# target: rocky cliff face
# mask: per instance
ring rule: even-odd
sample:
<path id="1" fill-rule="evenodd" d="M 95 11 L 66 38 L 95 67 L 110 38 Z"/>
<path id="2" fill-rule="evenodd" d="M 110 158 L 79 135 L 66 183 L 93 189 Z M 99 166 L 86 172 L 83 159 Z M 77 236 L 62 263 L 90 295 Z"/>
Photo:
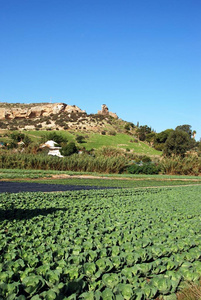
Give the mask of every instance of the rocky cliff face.
<path id="1" fill-rule="evenodd" d="M 102 110 L 97 112 L 99 113 L 98 114 L 106 116 L 111 116 L 116 119 L 118 119 L 118 115 L 117 117 L 116 113 L 110 112 L 108 108 L 104 103 L 102 106 Z"/>
<path id="2" fill-rule="evenodd" d="M 0 105 L 0 120 L 2 120 L 23 119 L 23 118 L 27 119 L 31 118 L 31 119 L 49 116 L 53 114 L 53 115 L 58 114 L 62 112 L 69 114 L 70 113 L 86 113 L 78 107 L 74 105 L 70 105 L 62 103 L 48 104 L 50 103 L 44 104 L 46 103 L 40 104 L 28 104 L 18 105 L 13 104 L 11 105 L 3 103 L 5 105 Z M 118 119 L 118 116 L 114 113 L 109 111 L 108 107 L 104 104 L 103 103 L 102 108 L 99 112 L 98 110 L 98 115 L 108 116 L 112 116 L 113 118 Z"/>
<path id="3" fill-rule="evenodd" d="M 74 105 L 73 106 L 62 103 L 54 103 L 56 104 L 52 104 L 32 105 L 34 106 L 28 105 L 24 105 L 21 107 L 12 105 L 12 107 L 6 106 L 8 107 L 0 107 L 0 120 L 19 119 L 20 119 L 27 118 L 25 119 L 34 118 L 39 118 L 43 116 L 49 116 L 53 114 L 58 114 L 61 112 L 72 113 L 76 113 L 85 112 L 78 107 Z"/>
<path id="4" fill-rule="evenodd" d="M 53 104 L 47 103 L 41 103 L 23 104 L 17 103 L 13 104 L 9 103 L 4 103 L 0 102 L 0 130 L 66 130 L 71 129 L 73 130 L 88 131 L 86 130 L 100 132 L 105 128 L 109 126 L 111 131 L 112 126 L 111 117 L 118 119 L 117 115 L 109 111 L 106 105 L 102 105 L 102 110 L 95 114 L 88 114 L 75 105 L 70 105 L 62 103 L 57 103 Z"/>

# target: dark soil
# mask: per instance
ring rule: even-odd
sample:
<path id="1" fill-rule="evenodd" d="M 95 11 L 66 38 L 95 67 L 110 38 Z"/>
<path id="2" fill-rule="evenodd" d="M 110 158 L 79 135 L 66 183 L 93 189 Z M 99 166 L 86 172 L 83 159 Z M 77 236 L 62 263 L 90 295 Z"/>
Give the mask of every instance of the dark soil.
<path id="1" fill-rule="evenodd" d="M 71 185 L 51 184 L 42 184 L 38 183 L 20 182 L 16 182 L 0 181 L 0 193 L 10 193 L 29 192 L 52 192 L 80 190 L 105 189 L 106 187 L 108 190 L 108 187 L 87 186 L 75 185 Z"/>

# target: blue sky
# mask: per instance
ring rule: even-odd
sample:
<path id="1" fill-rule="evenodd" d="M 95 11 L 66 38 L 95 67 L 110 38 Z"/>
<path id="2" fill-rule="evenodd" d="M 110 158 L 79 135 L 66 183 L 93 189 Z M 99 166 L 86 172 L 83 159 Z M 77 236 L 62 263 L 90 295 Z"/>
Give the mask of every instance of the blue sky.
<path id="1" fill-rule="evenodd" d="M 196 140 L 201 139 L 201 123 L 200 119 L 201 103 L 201 23 L 200 18 L 201 4 L 199 0 L 64 0 L 0 0 L 0 102 L 21 103 L 46 102 L 62 102 L 73 105 L 77 105 L 88 113 L 95 113 L 105 104 L 122 119 L 137 124 L 150 126 L 157 132 L 180 125 L 187 124 L 191 125 L 193 130 L 197 131 Z"/>

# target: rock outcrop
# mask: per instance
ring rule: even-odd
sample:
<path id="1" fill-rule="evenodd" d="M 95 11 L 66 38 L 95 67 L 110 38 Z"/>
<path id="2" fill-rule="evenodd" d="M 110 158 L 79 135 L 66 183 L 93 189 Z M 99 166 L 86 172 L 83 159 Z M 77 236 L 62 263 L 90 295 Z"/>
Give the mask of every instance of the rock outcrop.
<path id="1" fill-rule="evenodd" d="M 120 121 L 115 113 L 110 112 L 105 104 L 102 106 L 102 110 L 95 114 L 88 114 L 75 105 L 70 105 L 63 103 L 33 103 L 29 104 L 15 103 L 6 103 L 0 102 L 0 129 L 3 130 L 66 130 L 72 130 L 100 132 L 109 125 L 111 131 L 111 126 L 112 122 L 110 117 L 112 117 L 118 121 Z"/>
<path id="2" fill-rule="evenodd" d="M 48 104 L 36 105 L 31 106 L 31 104 L 27 105 L 23 105 L 23 107 L 14 106 L 10 107 L 0 107 L 0 120 L 11 119 L 20 119 L 27 118 L 25 119 L 34 118 L 39 118 L 42 116 L 49 116 L 52 114 L 58 114 L 62 112 L 70 113 L 74 113 L 85 112 L 78 107 L 74 105 L 73 106 L 62 103 L 49 104 L 47 103 Z"/>
<path id="3" fill-rule="evenodd" d="M 117 114 L 109 111 L 108 107 L 104 104 L 102 105 L 102 109 L 103 110 L 99 111 L 98 112 L 99 115 L 110 116 L 116 119 L 118 119 L 118 118 Z"/>

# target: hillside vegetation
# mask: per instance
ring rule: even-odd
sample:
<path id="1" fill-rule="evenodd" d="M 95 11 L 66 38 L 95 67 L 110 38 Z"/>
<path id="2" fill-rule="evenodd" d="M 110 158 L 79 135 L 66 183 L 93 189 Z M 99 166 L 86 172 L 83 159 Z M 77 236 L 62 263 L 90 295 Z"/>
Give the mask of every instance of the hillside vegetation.
<path id="1" fill-rule="evenodd" d="M 102 105 L 102 110 L 95 114 L 88 114 L 75 105 L 71 106 L 63 103 L 32 105 L 20 105 L 15 104 L 11 105 L 5 103 L 0 106 L 0 168 L 48 169 L 68 171 L 114 173 L 149 174 L 158 174 L 159 172 L 164 174 L 195 175 L 201 175 L 201 143 L 195 141 L 196 130 L 192 131 L 190 125 L 180 125 L 173 129 L 167 129 L 157 134 L 150 126 L 135 124 L 119 119 L 117 115 L 109 111 L 107 105 Z M 55 145 L 46 144 L 49 140 L 53 141 Z M 50 155 L 55 155 L 59 157 L 50 157 Z"/>
<path id="2" fill-rule="evenodd" d="M 76 131 L 59 131 L 59 135 L 60 134 L 70 142 L 74 142 L 81 148 L 85 148 L 86 150 L 97 149 L 104 147 L 115 147 L 119 149 L 130 151 L 138 154 L 147 155 L 160 155 L 163 153 L 151 147 L 145 142 L 136 140 L 134 141 L 131 134 L 124 133 L 120 133 L 113 135 L 104 135 L 97 133 L 93 132 L 86 134 L 81 134 Z M 46 131 L 27 131 L 26 134 L 34 141 L 38 141 L 46 135 Z M 83 136 L 83 142 L 79 144 L 75 139 L 79 136 Z"/>

